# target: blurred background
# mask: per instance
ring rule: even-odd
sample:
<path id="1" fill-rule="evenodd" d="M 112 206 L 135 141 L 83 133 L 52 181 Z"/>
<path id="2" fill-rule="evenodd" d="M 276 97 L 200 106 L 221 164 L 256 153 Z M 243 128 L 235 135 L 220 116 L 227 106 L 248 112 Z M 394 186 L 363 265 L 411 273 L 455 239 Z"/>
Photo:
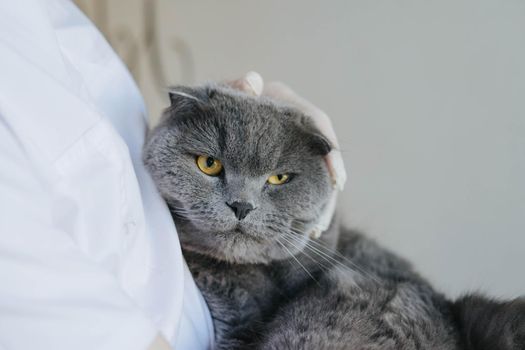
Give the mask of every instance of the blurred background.
<path id="1" fill-rule="evenodd" d="M 338 206 L 346 223 L 364 231 L 387 247 L 411 260 L 419 271 L 450 296 L 473 290 L 486 291 L 495 296 L 513 297 L 525 293 L 525 4 L 523 0 L 391 0 L 387 1 L 353 0 L 324 1 L 288 0 L 245 1 L 116 0 L 77 0 L 78 4 L 99 27 L 130 68 L 144 94 L 153 124 L 167 103 L 165 86 L 239 77 L 249 70 L 257 70 L 267 80 L 282 80 L 330 115 L 336 128 L 350 179 Z"/>

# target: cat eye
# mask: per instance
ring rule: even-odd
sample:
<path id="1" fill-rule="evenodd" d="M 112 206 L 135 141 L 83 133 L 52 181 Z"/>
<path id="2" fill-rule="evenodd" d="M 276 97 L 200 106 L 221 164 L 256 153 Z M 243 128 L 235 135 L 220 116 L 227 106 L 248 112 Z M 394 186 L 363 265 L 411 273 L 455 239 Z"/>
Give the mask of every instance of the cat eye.
<path id="1" fill-rule="evenodd" d="M 198 167 L 201 171 L 207 175 L 211 176 L 215 176 L 219 175 L 223 168 L 223 167 L 220 161 L 214 158 L 204 155 L 199 155 L 201 156 L 197 156 L 196 161 Z"/>
<path id="2" fill-rule="evenodd" d="M 267 182 L 273 185 L 281 185 L 289 181 L 290 177 L 288 174 L 278 174 L 270 176 L 267 180 Z"/>

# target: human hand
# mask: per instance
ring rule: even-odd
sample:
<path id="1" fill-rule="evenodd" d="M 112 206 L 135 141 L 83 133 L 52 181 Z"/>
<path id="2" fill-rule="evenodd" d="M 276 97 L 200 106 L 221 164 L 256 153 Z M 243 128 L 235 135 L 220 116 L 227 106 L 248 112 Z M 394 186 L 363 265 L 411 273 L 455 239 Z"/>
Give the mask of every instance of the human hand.
<path id="1" fill-rule="evenodd" d="M 171 346 L 169 344 L 165 339 L 164 337 L 159 334 L 154 340 L 152 344 L 149 346 L 147 350 L 172 350 Z"/>

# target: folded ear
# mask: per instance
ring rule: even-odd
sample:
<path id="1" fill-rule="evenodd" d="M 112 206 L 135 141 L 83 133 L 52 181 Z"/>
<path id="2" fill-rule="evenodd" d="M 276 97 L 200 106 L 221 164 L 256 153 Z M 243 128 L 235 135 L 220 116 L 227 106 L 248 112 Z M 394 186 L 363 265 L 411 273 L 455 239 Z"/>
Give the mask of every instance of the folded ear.
<path id="1" fill-rule="evenodd" d="M 297 122 L 301 135 L 306 142 L 307 146 L 312 154 L 316 155 L 325 156 L 332 150 L 333 146 L 327 137 L 321 133 L 321 132 L 312 121 L 311 118 L 301 113 L 298 118 Z M 284 114 L 291 116 L 296 115 L 297 111 L 292 109 L 293 110 L 285 110 Z"/>
<path id="2" fill-rule="evenodd" d="M 310 148 L 314 155 L 326 156 L 332 149 L 332 145 L 331 144 L 325 136 L 319 133 L 311 133 L 307 135 L 307 141 Z"/>
<path id="3" fill-rule="evenodd" d="M 207 105 L 213 93 L 212 89 L 208 87 L 198 87 L 178 86 L 174 86 L 169 89 L 169 95 L 171 106 L 177 108 L 187 106 L 194 106 L 192 107 L 200 106 L 202 107 Z"/>

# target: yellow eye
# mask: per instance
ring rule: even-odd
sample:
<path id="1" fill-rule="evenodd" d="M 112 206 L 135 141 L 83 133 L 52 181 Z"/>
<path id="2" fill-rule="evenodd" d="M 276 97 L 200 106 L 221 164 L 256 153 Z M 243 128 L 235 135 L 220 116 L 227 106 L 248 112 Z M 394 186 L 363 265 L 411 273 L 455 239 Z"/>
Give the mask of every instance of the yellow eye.
<path id="1" fill-rule="evenodd" d="M 267 182 L 273 185 L 280 185 L 286 183 L 289 179 L 289 175 L 287 174 L 276 174 L 278 175 L 273 175 L 268 178 Z"/>
<path id="2" fill-rule="evenodd" d="M 201 171 L 207 175 L 212 176 L 216 176 L 222 171 L 223 167 L 220 161 L 211 157 L 203 155 L 196 157 L 196 162 L 198 167 Z"/>

